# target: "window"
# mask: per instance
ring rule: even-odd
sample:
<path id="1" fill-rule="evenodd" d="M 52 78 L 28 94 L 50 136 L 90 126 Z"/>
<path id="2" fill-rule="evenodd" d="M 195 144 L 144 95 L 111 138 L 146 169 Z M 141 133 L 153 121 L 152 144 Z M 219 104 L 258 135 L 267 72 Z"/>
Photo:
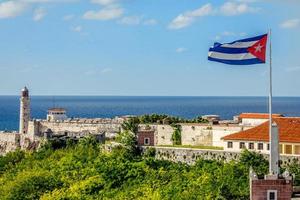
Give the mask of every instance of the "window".
<path id="1" fill-rule="evenodd" d="M 228 142 L 227 144 L 227 148 L 233 148 L 233 142 Z"/>
<path id="2" fill-rule="evenodd" d="M 249 143 L 248 146 L 249 149 L 254 149 L 254 143 Z"/>
<path id="3" fill-rule="evenodd" d="M 285 148 L 285 154 L 292 154 L 292 145 L 287 145 L 286 143 Z"/>
<path id="4" fill-rule="evenodd" d="M 263 143 L 258 143 L 258 150 L 263 150 Z"/>
<path id="5" fill-rule="evenodd" d="M 144 145 L 150 145 L 150 138 L 144 138 Z"/>
<path id="6" fill-rule="evenodd" d="M 267 199 L 270 200 L 277 200 L 277 190 L 268 190 L 267 193 L 268 191 L 267 195 Z"/>
<path id="7" fill-rule="evenodd" d="M 245 147 L 245 142 L 240 142 L 240 149 L 244 149 Z"/>
<path id="8" fill-rule="evenodd" d="M 267 146 L 267 150 L 270 150 L 270 144 L 268 142 Z"/>

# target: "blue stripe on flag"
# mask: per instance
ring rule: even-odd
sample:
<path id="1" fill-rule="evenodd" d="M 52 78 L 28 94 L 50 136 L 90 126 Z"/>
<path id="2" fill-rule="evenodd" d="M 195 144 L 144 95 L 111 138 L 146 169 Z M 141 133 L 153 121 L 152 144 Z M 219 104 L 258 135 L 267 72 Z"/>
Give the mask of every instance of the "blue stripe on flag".
<path id="1" fill-rule="evenodd" d="M 232 48 L 217 46 L 218 47 L 213 47 L 208 50 L 210 51 L 224 53 L 233 54 L 248 53 L 249 53 L 247 49 L 248 48 Z"/>
<path id="2" fill-rule="evenodd" d="M 208 56 L 208 60 L 222 63 L 234 65 L 244 65 L 259 64 L 263 64 L 264 62 L 256 58 L 243 60 L 228 60 L 220 59 L 209 57 Z"/>
<path id="3" fill-rule="evenodd" d="M 267 34 L 263 34 L 265 35 L 262 35 L 250 38 L 243 39 L 239 40 L 229 43 L 226 44 L 232 44 L 236 42 L 248 42 L 255 41 L 259 40 L 265 36 L 267 36 Z"/>

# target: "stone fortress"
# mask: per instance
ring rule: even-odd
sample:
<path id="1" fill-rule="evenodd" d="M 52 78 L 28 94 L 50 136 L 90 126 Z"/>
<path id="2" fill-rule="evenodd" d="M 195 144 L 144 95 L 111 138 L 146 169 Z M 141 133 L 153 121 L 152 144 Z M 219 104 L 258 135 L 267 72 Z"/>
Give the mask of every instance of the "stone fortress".
<path id="1" fill-rule="evenodd" d="M 21 91 L 20 104 L 20 108 L 19 131 L 10 132 L 6 131 L 0 131 L 0 155 L 18 149 L 16 148 L 27 149 L 35 149 L 39 147 L 42 141 L 54 137 L 78 139 L 91 134 L 96 136 L 100 140 L 106 138 L 114 137 L 121 129 L 121 125 L 126 117 L 117 117 L 112 119 L 108 118 L 95 118 L 91 119 L 85 118 L 68 118 L 67 115 L 66 110 L 62 108 L 49 108 L 46 119 L 31 119 L 30 114 L 30 100 L 29 91 L 25 86 Z"/>
<path id="2" fill-rule="evenodd" d="M 121 131 L 122 123 L 129 118 L 128 116 L 111 118 L 68 118 L 66 110 L 63 108 L 50 108 L 45 119 L 31 119 L 30 114 L 30 99 L 29 90 L 25 87 L 21 90 L 20 107 L 19 132 L 14 132 L 0 131 L 0 155 L 18 149 L 16 148 L 27 149 L 35 149 L 39 147 L 42 141 L 56 137 L 78 139 L 91 134 L 96 136 L 100 140 L 114 138 L 117 133 Z M 250 121 L 245 124 L 241 124 L 237 119 L 233 120 L 220 121 L 219 117 L 215 115 L 207 115 L 206 118 L 211 122 L 207 124 L 199 123 L 194 123 L 180 124 L 181 128 L 181 137 L 182 145 L 201 146 L 206 146 L 223 147 L 223 142 L 221 138 L 227 135 L 247 129 L 253 126 Z M 139 127 L 139 132 L 137 133 L 139 146 L 148 145 L 154 146 L 172 145 L 172 136 L 174 129 L 172 126 L 166 123 L 167 124 L 141 124 Z"/>
<path id="3" fill-rule="evenodd" d="M 45 119 L 31 119 L 30 114 L 30 97 L 28 89 L 24 87 L 21 92 L 20 103 L 20 109 L 19 132 L 14 132 L 0 131 L 0 155 L 19 148 L 24 149 L 35 149 L 39 147 L 42 141 L 55 138 L 65 139 L 70 138 L 75 140 L 88 135 L 94 135 L 98 140 L 113 139 L 118 132 L 122 131 L 122 123 L 131 116 L 116 117 L 114 118 L 68 118 L 67 111 L 63 108 L 50 108 Z M 265 127 L 268 120 L 267 114 L 259 113 L 243 113 L 238 116 L 235 116 L 233 120 L 220 120 L 219 116 L 215 115 L 208 115 L 202 116 L 210 122 L 208 123 L 179 123 L 181 135 L 181 145 L 187 147 L 212 147 L 226 152 L 239 153 L 245 148 L 267 154 L 269 153 L 268 144 L 267 131 Z M 137 136 L 139 146 L 157 146 L 174 149 L 173 145 L 172 136 L 175 128 L 167 123 L 161 124 L 140 124 Z M 275 113 L 273 117 L 282 121 L 279 127 L 280 135 L 288 137 L 288 141 L 280 140 L 280 154 L 300 156 L 300 118 L 289 118 Z M 287 128 L 293 126 L 292 130 Z"/>

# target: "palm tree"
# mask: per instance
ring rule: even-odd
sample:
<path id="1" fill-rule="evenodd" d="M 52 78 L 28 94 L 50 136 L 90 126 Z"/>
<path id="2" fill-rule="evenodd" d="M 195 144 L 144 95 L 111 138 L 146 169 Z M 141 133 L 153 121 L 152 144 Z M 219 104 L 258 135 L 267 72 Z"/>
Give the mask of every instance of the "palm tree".
<path id="1" fill-rule="evenodd" d="M 122 126 L 121 124 L 123 130 L 128 131 L 130 131 L 135 134 L 138 132 L 138 124 L 139 124 L 137 120 L 134 118 L 132 118 L 127 121 L 123 122 Z"/>

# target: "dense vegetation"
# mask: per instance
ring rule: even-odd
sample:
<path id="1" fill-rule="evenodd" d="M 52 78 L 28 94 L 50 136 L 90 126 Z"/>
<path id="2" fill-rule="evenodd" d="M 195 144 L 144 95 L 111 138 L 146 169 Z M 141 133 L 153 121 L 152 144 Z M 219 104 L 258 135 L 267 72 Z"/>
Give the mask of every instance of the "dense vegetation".
<path id="1" fill-rule="evenodd" d="M 188 119 L 172 116 L 167 115 L 163 114 L 153 114 L 149 115 L 144 115 L 133 117 L 132 116 L 132 121 L 138 124 L 168 124 L 185 123 L 208 123 L 208 121 L 200 116 L 193 119 Z"/>
<path id="2" fill-rule="evenodd" d="M 115 148 L 109 153 L 103 150 L 103 146 L 91 138 L 84 139 L 75 144 L 71 141 L 66 144 L 48 143 L 37 152 L 31 152 L 16 151 L 0 158 L 0 189 L 1 199 L 76 199 L 198 199 L 249 199 L 248 175 L 250 165 L 261 175 L 267 171 L 267 163 L 260 155 L 245 151 L 240 162 L 224 163 L 215 161 L 199 160 L 193 167 L 185 164 L 157 160 L 153 157 L 155 153 L 154 149 L 150 149 L 142 156 L 134 145 L 129 132 L 119 136 L 119 141 L 123 141 L 124 146 Z"/>

